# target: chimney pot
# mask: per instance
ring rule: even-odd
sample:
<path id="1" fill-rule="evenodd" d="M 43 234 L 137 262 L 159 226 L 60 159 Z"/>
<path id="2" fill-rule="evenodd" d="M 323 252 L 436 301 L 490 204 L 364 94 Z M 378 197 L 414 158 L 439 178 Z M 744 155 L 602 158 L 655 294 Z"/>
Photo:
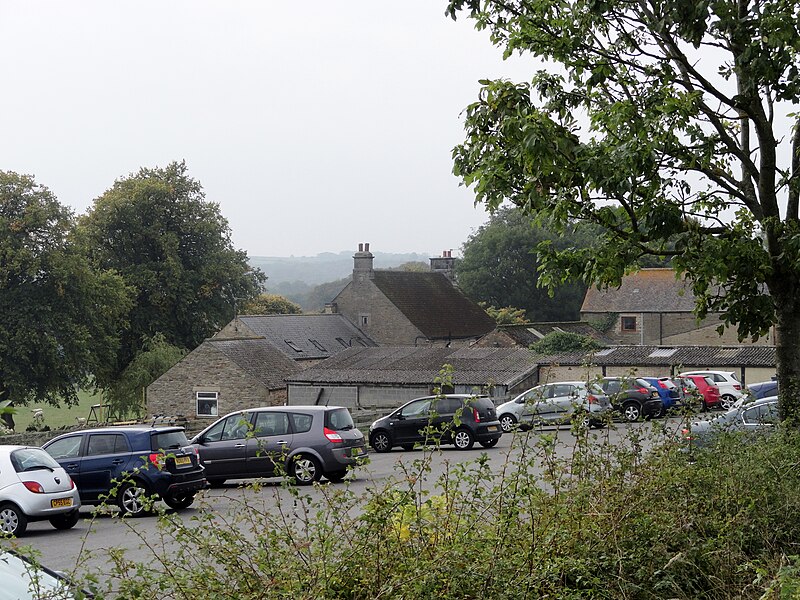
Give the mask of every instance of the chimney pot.
<path id="1" fill-rule="evenodd" d="M 364 246 L 364 250 L 365 252 L 369 252 L 369 243 L 365 243 Z"/>
<path id="2" fill-rule="evenodd" d="M 363 243 L 359 243 L 358 250 L 360 252 L 364 251 L 363 250 Z"/>

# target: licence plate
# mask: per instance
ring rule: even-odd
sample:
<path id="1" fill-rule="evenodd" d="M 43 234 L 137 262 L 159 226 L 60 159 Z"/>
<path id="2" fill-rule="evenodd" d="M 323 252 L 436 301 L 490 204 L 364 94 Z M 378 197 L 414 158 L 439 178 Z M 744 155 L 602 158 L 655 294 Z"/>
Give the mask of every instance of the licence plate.
<path id="1" fill-rule="evenodd" d="M 72 497 L 56 499 L 51 500 L 51 508 L 69 507 L 73 505 L 73 501 Z"/>
<path id="2" fill-rule="evenodd" d="M 175 458 L 175 464 L 178 466 L 187 465 L 191 464 L 191 457 L 189 456 L 179 456 Z"/>
<path id="3" fill-rule="evenodd" d="M 488 426 L 487 429 L 487 431 L 497 431 L 497 426 Z"/>

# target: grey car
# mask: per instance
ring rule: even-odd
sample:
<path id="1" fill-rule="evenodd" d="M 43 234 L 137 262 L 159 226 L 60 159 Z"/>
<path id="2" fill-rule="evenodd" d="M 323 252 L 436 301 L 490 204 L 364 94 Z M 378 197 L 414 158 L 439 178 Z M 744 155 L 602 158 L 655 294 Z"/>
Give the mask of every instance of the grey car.
<path id="1" fill-rule="evenodd" d="M 715 438 L 725 432 L 740 432 L 750 434 L 762 434 L 772 432 L 779 421 L 778 406 L 778 398 L 774 396 L 735 406 L 722 414 L 710 419 L 696 421 L 681 431 L 681 437 L 685 450 L 706 447 L 713 445 Z"/>
<path id="2" fill-rule="evenodd" d="M 610 400 L 596 384 L 588 384 L 582 381 L 565 381 L 545 384 L 529 389 L 508 402 L 500 405 L 496 409 L 499 421 L 504 432 L 512 431 L 516 426 L 529 427 L 538 424 L 554 424 L 571 421 L 578 414 L 588 427 L 602 425 L 613 410 Z"/>
<path id="3" fill-rule="evenodd" d="M 298 485 L 309 485 L 324 476 L 330 481 L 339 482 L 346 476 L 348 467 L 356 465 L 367 455 L 365 437 L 355 426 L 348 408 L 335 406 L 283 406 L 257 408 L 231 413 L 219 419 L 193 438 L 190 442 L 197 448 L 209 485 L 219 486 L 229 479 L 241 479 L 289 475 Z"/>

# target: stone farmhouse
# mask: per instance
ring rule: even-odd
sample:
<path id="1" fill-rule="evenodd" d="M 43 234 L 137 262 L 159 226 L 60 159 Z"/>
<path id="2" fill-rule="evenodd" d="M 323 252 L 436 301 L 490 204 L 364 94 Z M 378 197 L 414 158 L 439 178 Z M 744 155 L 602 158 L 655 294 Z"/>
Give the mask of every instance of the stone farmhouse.
<path id="1" fill-rule="evenodd" d="M 666 268 L 650 268 L 625 276 L 619 288 L 590 288 L 587 292 L 580 313 L 582 321 L 611 325 L 602 329 L 615 343 L 626 345 L 712 345 L 727 346 L 740 345 L 736 328 L 727 328 L 721 336 L 716 329 L 722 324 L 719 313 L 712 313 L 700 322 L 693 313 L 695 298 L 690 288 L 683 279 L 677 278 L 674 270 Z M 774 332 L 754 343 L 761 345 L 774 345 Z"/>

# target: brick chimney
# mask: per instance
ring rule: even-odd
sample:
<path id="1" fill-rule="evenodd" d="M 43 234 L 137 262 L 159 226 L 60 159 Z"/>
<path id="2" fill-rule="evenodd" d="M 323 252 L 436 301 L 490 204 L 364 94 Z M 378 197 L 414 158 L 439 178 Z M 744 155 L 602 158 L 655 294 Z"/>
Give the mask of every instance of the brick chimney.
<path id="1" fill-rule="evenodd" d="M 430 257 L 430 270 L 433 272 L 441 272 L 452 282 L 454 282 L 454 267 L 456 259 L 452 255 L 452 250 L 444 250 L 441 257 Z"/>
<path id="2" fill-rule="evenodd" d="M 367 279 L 374 279 L 374 274 L 373 263 L 374 257 L 369 249 L 369 243 L 359 243 L 358 250 L 354 256 L 354 260 L 353 281 L 363 281 Z"/>

